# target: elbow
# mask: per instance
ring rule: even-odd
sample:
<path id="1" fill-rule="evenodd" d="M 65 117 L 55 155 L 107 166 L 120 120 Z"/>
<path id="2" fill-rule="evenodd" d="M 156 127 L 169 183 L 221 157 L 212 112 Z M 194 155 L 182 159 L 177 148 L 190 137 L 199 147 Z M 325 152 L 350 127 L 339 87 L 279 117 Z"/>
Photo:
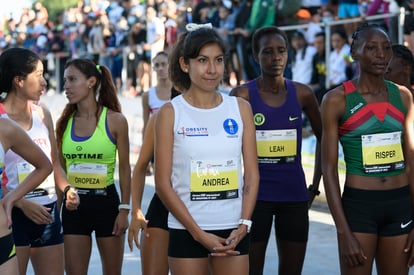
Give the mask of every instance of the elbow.
<path id="1" fill-rule="evenodd" d="M 45 165 L 44 169 L 47 174 L 48 175 L 49 175 L 53 172 L 54 168 L 52 164 L 48 159 L 46 163 L 45 161 Z"/>
<path id="2" fill-rule="evenodd" d="M 155 191 L 157 195 L 161 198 L 164 196 L 164 191 L 162 187 L 160 186 L 161 185 L 156 183 L 155 186 Z"/>

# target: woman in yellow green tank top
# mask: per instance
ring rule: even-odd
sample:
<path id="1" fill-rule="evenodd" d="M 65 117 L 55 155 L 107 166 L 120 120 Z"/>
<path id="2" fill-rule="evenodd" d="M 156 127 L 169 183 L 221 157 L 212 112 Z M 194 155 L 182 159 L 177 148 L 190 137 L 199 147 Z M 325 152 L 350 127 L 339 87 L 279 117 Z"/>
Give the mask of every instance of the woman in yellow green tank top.
<path id="1" fill-rule="evenodd" d="M 354 80 L 346 82 L 326 94 L 322 103 L 322 120 L 323 124 L 322 147 L 322 166 L 327 200 L 337 228 L 341 274 L 372 274 L 373 263 L 375 259 L 378 274 L 408 274 L 410 266 L 414 265 L 414 229 L 413 217 L 414 159 L 413 129 L 414 117 L 411 92 L 405 87 L 397 85 L 384 79 L 385 73 L 393 55 L 390 41 L 386 32 L 377 25 L 363 25 L 354 33 L 351 48 L 352 57 L 360 64 L 360 76 Z M 338 140 L 342 145 L 346 167 L 346 175 L 342 195 L 338 175 Z"/>
<path id="2" fill-rule="evenodd" d="M 62 211 L 62 218 L 65 246 L 65 266 L 66 274 L 87 274 L 92 245 L 91 235 L 94 231 L 101 258 L 103 274 L 121 274 L 125 237 L 125 232 L 128 227 L 128 219 L 130 195 L 131 170 L 129 160 L 129 141 L 127 120 L 121 112 L 120 105 L 109 69 L 95 64 L 90 60 L 84 59 L 75 59 L 70 61 L 65 65 L 64 78 L 66 95 L 69 101 L 57 123 L 57 139 L 63 163 L 72 187 L 76 188 L 80 198 L 80 204 L 77 210 L 69 211 L 64 207 Z M 118 156 L 119 162 L 119 171 L 120 197 L 115 186 L 114 175 Z"/>

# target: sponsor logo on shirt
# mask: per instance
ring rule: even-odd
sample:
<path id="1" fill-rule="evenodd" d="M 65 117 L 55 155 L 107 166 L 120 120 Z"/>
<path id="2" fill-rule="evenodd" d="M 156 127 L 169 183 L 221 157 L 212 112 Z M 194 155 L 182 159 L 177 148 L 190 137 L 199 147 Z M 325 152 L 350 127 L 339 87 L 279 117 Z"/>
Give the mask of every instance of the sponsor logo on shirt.
<path id="1" fill-rule="evenodd" d="M 234 119 L 228 118 L 223 123 L 223 127 L 226 133 L 233 136 L 237 134 L 238 130 L 238 125 L 236 121 Z"/>
<path id="2" fill-rule="evenodd" d="M 184 138 L 186 136 L 189 137 L 203 136 L 207 136 L 209 135 L 207 127 L 181 127 L 177 132 L 178 135 L 183 135 Z"/>

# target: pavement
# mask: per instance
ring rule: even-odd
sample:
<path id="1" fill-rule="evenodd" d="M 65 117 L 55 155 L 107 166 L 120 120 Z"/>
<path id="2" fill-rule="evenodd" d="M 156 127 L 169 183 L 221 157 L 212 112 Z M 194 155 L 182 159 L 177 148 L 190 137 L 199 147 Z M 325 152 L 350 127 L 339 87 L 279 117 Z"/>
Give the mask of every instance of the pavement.
<path id="1" fill-rule="evenodd" d="M 309 212 L 310 220 L 309 238 L 307 247 L 307 251 L 302 274 L 307 275 L 327 274 L 331 275 L 340 274 L 339 269 L 338 256 L 335 227 L 324 198 L 323 184 L 321 182 L 321 195 L 317 197 Z M 131 97 L 119 96 L 123 112 L 129 123 L 131 150 L 130 158 L 132 168 L 137 159 L 142 137 L 141 133 L 142 127 L 142 112 L 141 97 Z M 140 252 L 135 246 L 131 253 L 126 241 L 125 246 L 123 268 L 122 274 L 127 275 L 141 275 L 140 256 Z M 49 109 L 55 122 L 63 109 L 67 101 L 64 94 L 47 94 L 42 97 L 40 102 L 45 104 Z M 275 237 L 273 232 L 269 241 L 267 250 L 264 274 L 277 274 L 278 261 Z M 98 275 L 102 274 L 101 263 L 95 240 L 93 240 L 93 247 L 88 274 L 93 275 Z M 142 204 L 144 214 L 154 191 L 154 180 L 153 176 L 147 176 L 146 181 Z M 307 162 L 304 166 L 305 173 L 307 177 L 308 185 L 312 177 L 312 157 L 303 158 Z M 303 141 L 305 150 L 312 150 L 314 142 L 312 136 Z M 28 274 L 34 274 L 29 263 Z"/>

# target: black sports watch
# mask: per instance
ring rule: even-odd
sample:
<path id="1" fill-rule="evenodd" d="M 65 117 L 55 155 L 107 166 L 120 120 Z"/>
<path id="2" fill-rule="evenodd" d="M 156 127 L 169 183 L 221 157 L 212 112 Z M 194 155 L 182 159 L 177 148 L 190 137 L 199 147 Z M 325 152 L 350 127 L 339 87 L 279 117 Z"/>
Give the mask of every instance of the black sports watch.
<path id="1" fill-rule="evenodd" d="M 308 191 L 312 192 L 315 196 L 316 196 L 320 195 L 320 191 L 319 190 L 315 190 L 314 186 L 312 183 L 310 186 L 309 184 Z"/>

